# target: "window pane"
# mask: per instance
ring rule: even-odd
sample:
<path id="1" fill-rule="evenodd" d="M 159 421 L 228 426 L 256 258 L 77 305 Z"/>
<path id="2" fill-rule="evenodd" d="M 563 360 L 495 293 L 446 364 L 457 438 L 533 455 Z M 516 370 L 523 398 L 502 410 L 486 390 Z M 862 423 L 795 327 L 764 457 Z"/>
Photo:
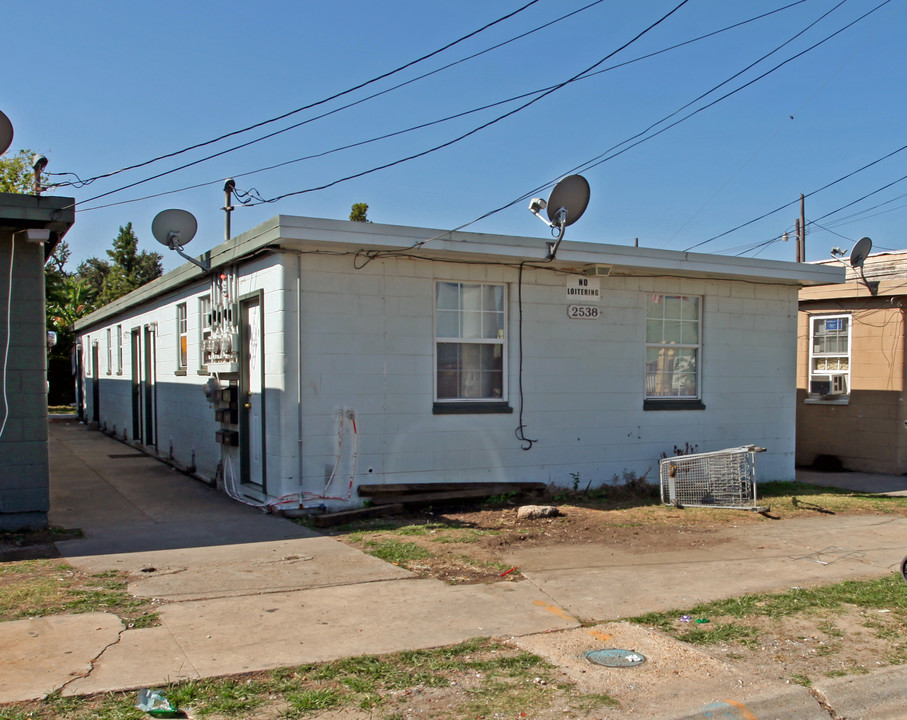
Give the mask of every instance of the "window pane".
<path id="1" fill-rule="evenodd" d="M 699 340 L 698 322 L 683 322 L 681 329 L 681 342 L 684 344 L 698 344 Z"/>
<path id="2" fill-rule="evenodd" d="M 663 339 L 663 322 L 660 318 L 656 320 L 650 319 L 646 321 L 646 343 L 661 343 Z"/>
<path id="3" fill-rule="evenodd" d="M 438 337 L 453 338 L 460 336 L 459 322 L 460 316 L 458 312 L 445 310 L 438 310 L 436 324 L 437 322 L 436 332 Z"/>
<path id="4" fill-rule="evenodd" d="M 682 316 L 682 312 L 683 298 L 674 296 L 665 296 L 663 304 L 664 304 L 664 316 L 668 319 L 680 319 Z"/>
<path id="5" fill-rule="evenodd" d="M 436 287 L 436 306 L 438 309 L 459 310 L 459 284 L 455 283 L 439 282 Z"/>
<path id="6" fill-rule="evenodd" d="M 648 397 L 697 397 L 697 349 L 648 348 L 646 354 L 646 389 Z"/>
<path id="7" fill-rule="evenodd" d="M 482 308 L 482 286 L 478 285 L 468 285 L 464 284 L 460 286 L 461 290 L 461 306 L 464 311 L 480 311 Z"/>
<path id="8" fill-rule="evenodd" d="M 484 288 L 485 295 L 484 302 L 484 310 L 489 311 L 498 311 L 503 313 L 503 286 L 487 285 Z"/>
<path id="9" fill-rule="evenodd" d="M 699 298 L 695 297 L 689 297 L 685 298 L 682 307 L 682 316 L 684 320 L 696 321 L 698 324 L 699 318 Z"/>
<path id="10" fill-rule="evenodd" d="M 680 321 L 674 320 L 666 320 L 664 324 L 664 338 L 663 342 L 669 344 L 677 344 L 681 342 L 681 325 Z"/>
<path id="11" fill-rule="evenodd" d="M 482 337 L 482 313 L 475 311 L 464 311 L 462 314 L 462 333 L 461 337 L 466 338 L 478 338 Z"/>
<path id="12" fill-rule="evenodd" d="M 483 337 L 491 339 L 503 339 L 503 312 L 484 313 L 484 320 Z"/>
<path id="13" fill-rule="evenodd" d="M 664 296 L 660 295 L 647 295 L 646 316 L 648 318 L 663 318 L 663 300 Z"/>

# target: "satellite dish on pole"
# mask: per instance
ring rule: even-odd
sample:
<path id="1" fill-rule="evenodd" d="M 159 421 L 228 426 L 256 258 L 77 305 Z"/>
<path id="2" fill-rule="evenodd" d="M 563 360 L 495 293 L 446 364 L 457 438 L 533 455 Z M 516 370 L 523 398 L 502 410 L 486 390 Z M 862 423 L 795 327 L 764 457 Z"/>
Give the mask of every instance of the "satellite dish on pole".
<path id="1" fill-rule="evenodd" d="M 183 253 L 183 247 L 191 241 L 197 232 L 197 220 L 190 212 L 179 209 L 168 209 L 157 214 L 152 222 L 152 234 L 158 242 L 175 251 L 182 257 L 206 271 L 210 270 L 210 262 L 203 263 Z"/>
<path id="2" fill-rule="evenodd" d="M 571 225 L 581 217 L 587 208 L 591 192 L 588 181 L 581 175 L 571 175 L 558 182 L 552 190 L 547 203 L 547 211 L 550 223 L 554 225 L 558 225 L 561 211 L 563 211 L 565 227 Z"/>
<path id="3" fill-rule="evenodd" d="M 855 268 L 862 268 L 866 259 L 870 252 L 872 247 L 872 240 L 868 237 L 862 237 L 856 244 L 851 252 L 850 259 L 851 266 Z"/>
<path id="4" fill-rule="evenodd" d="M 872 243 L 870 237 L 862 237 L 856 244 L 851 252 L 850 263 L 852 267 L 859 270 L 861 278 L 874 297 L 877 293 L 880 285 L 880 281 L 869 281 L 865 278 L 864 267 L 865 261 L 871 251 Z"/>
<path id="5" fill-rule="evenodd" d="M 529 207 L 530 211 L 559 233 L 556 242 L 548 243 L 549 251 L 547 260 L 554 260 L 558 247 L 564 236 L 566 227 L 577 221 L 584 213 L 588 205 L 591 193 L 588 181 L 582 175 L 570 175 L 559 181 L 553 189 L 547 201 L 538 197 L 532 200 Z M 544 220 L 539 213 L 543 209 L 547 209 L 548 221 Z"/>
<path id="6" fill-rule="evenodd" d="M 12 142 L 14 133 L 12 124 L 8 117 L 0 110 L 0 155 L 6 152 L 9 148 Z"/>

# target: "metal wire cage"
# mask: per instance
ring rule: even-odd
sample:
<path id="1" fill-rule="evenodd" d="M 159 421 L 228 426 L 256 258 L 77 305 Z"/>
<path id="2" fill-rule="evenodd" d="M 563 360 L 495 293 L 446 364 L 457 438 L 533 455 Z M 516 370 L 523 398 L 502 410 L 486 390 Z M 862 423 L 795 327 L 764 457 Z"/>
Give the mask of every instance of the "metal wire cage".
<path id="1" fill-rule="evenodd" d="M 676 456 L 663 459 L 659 462 L 661 499 L 663 503 L 677 506 L 745 509 L 759 512 L 767 510 L 757 505 L 755 462 L 755 453 L 765 452 L 765 448 L 750 445 L 711 452 Z"/>

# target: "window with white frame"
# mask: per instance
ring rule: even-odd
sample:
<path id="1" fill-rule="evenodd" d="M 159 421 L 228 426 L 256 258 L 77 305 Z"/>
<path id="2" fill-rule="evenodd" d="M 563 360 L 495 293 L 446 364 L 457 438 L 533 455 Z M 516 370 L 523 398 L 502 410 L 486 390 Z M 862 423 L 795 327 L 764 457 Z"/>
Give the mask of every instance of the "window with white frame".
<path id="1" fill-rule="evenodd" d="M 181 303 L 176 306 L 177 314 L 177 336 L 178 370 L 185 371 L 188 361 L 188 333 L 187 310 L 186 303 Z"/>
<path id="2" fill-rule="evenodd" d="M 452 401 L 502 401 L 506 399 L 505 358 L 506 294 L 504 285 L 439 281 L 436 285 L 435 314 L 436 398 L 439 402 Z"/>
<path id="3" fill-rule="evenodd" d="M 813 396 L 826 397 L 849 395 L 850 390 L 850 354 L 852 317 L 848 314 L 810 316 L 809 394 Z"/>
<path id="4" fill-rule="evenodd" d="M 107 357 L 106 374 L 111 376 L 112 372 L 112 368 L 113 364 L 112 359 L 112 332 L 111 328 L 106 328 L 106 353 Z"/>
<path id="5" fill-rule="evenodd" d="M 199 364 L 201 370 L 205 370 L 210 360 L 213 349 L 210 342 L 212 331 L 211 299 L 210 295 L 199 296 Z"/>
<path id="6" fill-rule="evenodd" d="M 123 339 L 122 326 L 117 324 L 116 329 L 116 337 L 117 359 L 117 374 L 121 376 L 123 369 Z"/>
<path id="7" fill-rule="evenodd" d="M 701 323 L 701 297 L 659 294 L 648 295 L 646 302 L 646 399 L 696 399 L 700 397 Z"/>

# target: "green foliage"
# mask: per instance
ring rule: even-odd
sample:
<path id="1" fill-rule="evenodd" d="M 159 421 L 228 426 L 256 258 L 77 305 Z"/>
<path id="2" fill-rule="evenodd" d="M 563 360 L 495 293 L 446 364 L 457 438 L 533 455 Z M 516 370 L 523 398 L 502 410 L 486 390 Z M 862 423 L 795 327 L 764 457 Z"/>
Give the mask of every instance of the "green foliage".
<path id="1" fill-rule="evenodd" d="M 34 154 L 31 150 L 22 149 L 17 154 L 0 156 L 0 192 L 20 194 L 34 194 L 34 174 L 31 160 Z"/>
<path id="2" fill-rule="evenodd" d="M 128 222 L 125 226 L 120 226 L 118 236 L 114 239 L 112 249 L 106 251 L 110 260 L 107 272 L 102 280 L 99 301 L 101 305 L 106 305 L 162 275 L 163 271 L 161 263 L 162 257 L 161 253 L 143 251 L 138 252 L 138 239 L 132 227 L 132 223 Z"/>
<path id="3" fill-rule="evenodd" d="M 368 205 L 367 203 L 355 203 L 351 206 L 351 210 L 349 220 L 355 222 L 370 222 L 367 217 Z"/>
<path id="4" fill-rule="evenodd" d="M 390 539 L 366 542 L 366 552 L 387 562 L 399 565 L 404 565 L 415 560 L 430 557 L 431 553 L 414 543 Z"/>

